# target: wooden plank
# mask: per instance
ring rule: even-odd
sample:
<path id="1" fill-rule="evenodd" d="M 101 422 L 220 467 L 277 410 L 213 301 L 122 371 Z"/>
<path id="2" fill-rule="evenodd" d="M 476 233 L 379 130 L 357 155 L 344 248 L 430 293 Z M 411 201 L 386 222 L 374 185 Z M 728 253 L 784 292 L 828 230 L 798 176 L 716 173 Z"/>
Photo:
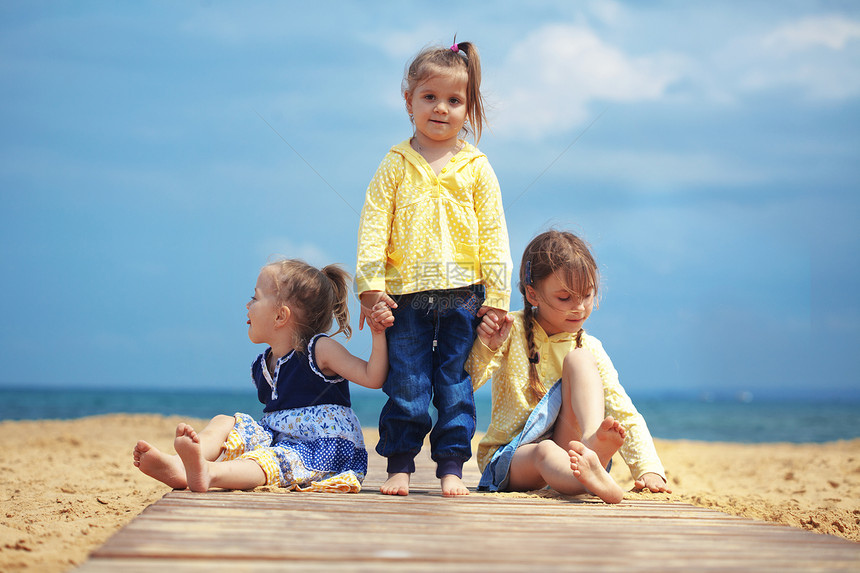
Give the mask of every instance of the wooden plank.
<path id="1" fill-rule="evenodd" d="M 567 503 L 554 500 L 517 499 L 503 504 L 504 512 L 493 511 L 492 494 L 452 500 L 426 493 L 397 498 L 371 493 L 347 495 L 211 492 L 203 495 L 172 491 L 97 550 L 81 571 L 106 570 L 121 563 L 124 571 L 136 563 L 170 567 L 182 562 L 190 570 L 199 570 L 187 561 L 206 563 L 207 570 L 241 569 L 264 570 L 272 563 L 319 564 L 308 569 L 382 570 L 388 565 L 465 566 L 509 570 L 527 567 L 565 567 L 572 554 L 576 563 L 601 571 L 633 568 L 646 563 L 666 569 L 705 570 L 710 566 L 723 570 L 856 570 L 860 565 L 858 545 L 836 538 L 734 517 L 682 504 L 653 501 L 608 506 L 594 503 Z"/>
<path id="2" fill-rule="evenodd" d="M 442 498 L 429 457 L 420 459 L 410 496 L 382 496 L 377 489 L 385 477 L 378 459 L 360 494 L 335 494 L 215 491 L 201 494 L 184 491 L 169 492 L 96 550 L 79 571 L 90 573 L 109 571 L 270 571 L 296 568 L 311 571 L 438 571 L 439 567 L 456 570 L 522 571 L 538 569 L 604 571 L 860 571 L 860 544 L 793 528 L 754 521 L 680 503 L 649 500 L 626 500 L 620 505 L 607 505 L 595 499 L 560 499 L 477 493 L 457 499 Z M 466 476 L 467 484 L 478 481 L 475 472 Z"/>

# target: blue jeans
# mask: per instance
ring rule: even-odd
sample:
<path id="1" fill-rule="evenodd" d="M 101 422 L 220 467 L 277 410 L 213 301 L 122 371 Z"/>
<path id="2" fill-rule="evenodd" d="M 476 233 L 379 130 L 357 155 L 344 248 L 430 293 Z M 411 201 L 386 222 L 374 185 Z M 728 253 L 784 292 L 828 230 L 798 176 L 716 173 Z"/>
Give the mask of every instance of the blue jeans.
<path id="1" fill-rule="evenodd" d="M 381 411 L 379 424 L 380 438 L 375 451 L 388 459 L 388 473 L 415 472 L 414 458 L 421 449 L 425 437 L 430 431 L 431 457 L 437 464 L 437 476 L 452 474 L 462 477 L 462 464 L 471 457 L 471 440 L 475 432 L 476 418 L 471 380 L 464 367 L 475 339 L 477 326 L 481 320 L 476 314 L 484 298 L 484 288 L 479 285 L 465 288 L 415 293 L 395 297 L 399 308 L 394 309 L 395 323 L 386 330 L 389 356 L 389 371 L 383 390 L 389 399 Z M 431 429 L 432 423 L 429 408 L 431 400 L 438 413 L 436 425 Z"/>

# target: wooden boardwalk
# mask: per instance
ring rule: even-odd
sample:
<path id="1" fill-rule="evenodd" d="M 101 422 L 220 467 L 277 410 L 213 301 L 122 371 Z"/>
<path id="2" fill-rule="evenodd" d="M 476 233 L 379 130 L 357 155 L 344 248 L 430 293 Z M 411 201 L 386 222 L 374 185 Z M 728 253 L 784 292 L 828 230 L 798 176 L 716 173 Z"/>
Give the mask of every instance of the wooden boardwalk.
<path id="1" fill-rule="evenodd" d="M 384 461 L 373 457 L 364 490 L 358 494 L 328 494 L 219 491 L 199 494 L 183 491 L 169 492 L 106 542 L 77 571 L 86 573 L 150 571 L 191 572 L 308 570 L 312 571 L 517 571 L 570 570 L 593 572 L 628 571 L 860 571 L 860 544 L 834 537 L 742 518 L 671 501 L 627 500 L 613 507 L 592 499 L 572 500 L 476 493 L 459 499 L 443 499 L 429 459 L 423 456 L 413 477 L 412 493 L 406 497 L 383 496 L 377 491 L 384 478 Z M 477 484 L 477 470 L 471 462 L 464 479 Z"/>

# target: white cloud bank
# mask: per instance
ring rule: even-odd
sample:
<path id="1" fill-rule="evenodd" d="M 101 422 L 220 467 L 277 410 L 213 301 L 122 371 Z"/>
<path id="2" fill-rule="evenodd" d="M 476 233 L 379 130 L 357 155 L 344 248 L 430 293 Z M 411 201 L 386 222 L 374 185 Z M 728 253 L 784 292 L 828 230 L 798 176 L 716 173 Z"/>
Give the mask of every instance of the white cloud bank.
<path id="1" fill-rule="evenodd" d="M 740 41 L 732 48 L 730 57 L 737 59 L 737 86 L 740 94 L 767 90 L 791 90 L 800 97 L 815 101 L 830 101 L 852 99 L 860 95 L 860 21 L 837 15 L 824 15 L 803 18 L 780 25 L 759 37 Z"/>
<path id="2" fill-rule="evenodd" d="M 801 16 L 778 25 L 764 24 L 753 31 L 732 37 L 731 20 L 724 26 L 727 32 L 720 41 L 697 52 L 675 50 L 660 45 L 660 31 L 656 29 L 650 43 L 655 46 L 653 51 L 639 54 L 631 53 L 608 41 L 594 29 L 584 24 L 552 24 L 537 29 L 512 45 L 493 90 L 500 100 L 493 121 L 494 131 L 501 136 L 533 139 L 582 127 L 599 113 L 600 104 L 650 102 L 674 98 L 678 101 L 723 105 L 734 103 L 764 91 L 820 103 L 860 97 L 860 21 L 843 15 Z"/>
<path id="3" fill-rule="evenodd" d="M 824 47 L 841 52 L 851 41 L 860 40 L 860 22 L 854 21 L 838 15 L 823 15 L 821 16 L 807 17 L 781 26 L 766 35 L 761 43 L 767 47 L 789 53 L 805 50 L 816 47 Z"/>
<path id="4" fill-rule="evenodd" d="M 506 135 L 512 133 L 528 137 L 537 137 L 546 133 L 564 131 L 583 123 L 589 118 L 588 104 L 594 100 L 627 102 L 659 99 L 678 76 L 679 59 L 666 55 L 632 57 L 603 41 L 589 28 L 577 25 L 549 25 L 535 31 L 521 41 L 513 45 L 506 61 L 498 92 L 503 94 L 498 121 L 494 125 L 499 134 Z"/>

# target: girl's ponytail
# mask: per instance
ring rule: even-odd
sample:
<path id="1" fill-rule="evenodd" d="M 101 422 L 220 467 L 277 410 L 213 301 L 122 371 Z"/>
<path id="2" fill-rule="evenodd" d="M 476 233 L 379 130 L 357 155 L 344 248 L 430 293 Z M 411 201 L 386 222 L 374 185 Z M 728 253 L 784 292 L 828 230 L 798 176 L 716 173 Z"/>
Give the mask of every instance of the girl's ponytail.
<path id="1" fill-rule="evenodd" d="M 473 130 L 476 144 L 480 141 L 485 115 L 484 104 L 480 89 L 481 83 L 481 67 L 480 56 L 477 47 L 473 44 L 469 42 L 455 43 L 452 47 L 456 46 L 458 52 L 462 52 L 465 56 L 467 73 L 467 88 L 468 118 Z"/>
<path id="2" fill-rule="evenodd" d="M 334 264 L 324 267 L 321 271 L 329 280 L 331 284 L 333 293 L 333 304 L 332 313 L 338 325 L 338 329 L 333 335 L 343 332 L 347 338 L 351 338 L 351 329 L 348 305 L 349 287 L 349 274 L 339 266 Z"/>

